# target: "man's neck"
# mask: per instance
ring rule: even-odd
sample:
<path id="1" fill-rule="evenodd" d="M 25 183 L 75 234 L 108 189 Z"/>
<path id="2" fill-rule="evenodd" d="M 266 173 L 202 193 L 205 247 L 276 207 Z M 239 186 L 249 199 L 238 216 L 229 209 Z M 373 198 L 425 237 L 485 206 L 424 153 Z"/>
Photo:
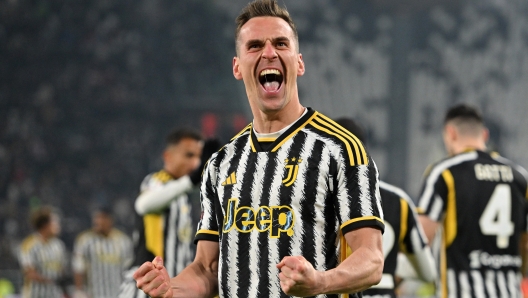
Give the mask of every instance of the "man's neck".
<path id="1" fill-rule="evenodd" d="M 259 111 L 254 114 L 254 119 L 253 123 L 255 131 L 262 133 L 271 133 L 279 131 L 284 128 L 296 121 L 304 112 L 306 108 L 299 104 L 290 108 L 286 108 L 278 111 L 268 112 Z"/>
<path id="2" fill-rule="evenodd" d="M 479 140 L 467 140 L 467 141 L 456 144 L 453 149 L 453 155 L 455 155 L 469 151 L 476 150 L 480 151 L 484 151 L 487 149 L 486 144 Z"/>
<path id="3" fill-rule="evenodd" d="M 109 235 L 111 230 L 105 231 L 107 230 L 102 231 L 104 230 L 98 230 L 100 231 L 95 230 L 96 233 L 104 237 L 108 237 Z"/>
<path id="4" fill-rule="evenodd" d="M 53 237 L 52 234 L 45 231 L 38 231 L 37 233 L 43 242 L 46 242 Z"/>

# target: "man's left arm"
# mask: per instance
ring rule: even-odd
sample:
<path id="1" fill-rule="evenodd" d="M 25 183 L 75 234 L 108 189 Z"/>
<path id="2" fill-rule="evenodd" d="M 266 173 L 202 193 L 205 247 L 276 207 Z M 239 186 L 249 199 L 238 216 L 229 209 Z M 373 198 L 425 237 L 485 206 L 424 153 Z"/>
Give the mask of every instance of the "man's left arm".
<path id="1" fill-rule="evenodd" d="M 277 266 L 281 272 L 279 276 L 282 289 L 287 295 L 300 296 L 311 296 L 319 294 L 328 294 L 351 293 L 359 292 L 368 288 L 376 284 L 380 281 L 382 275 L 384 259 L 382 249 L 382 235 L 380 229 L 369 227 L 363 227 L 349 232 L 344 235 L 346 241 L 353 253 L 335 268 L 327 271 L 316 271 L 308 261 L 301 256 L 286 256 Z"/>

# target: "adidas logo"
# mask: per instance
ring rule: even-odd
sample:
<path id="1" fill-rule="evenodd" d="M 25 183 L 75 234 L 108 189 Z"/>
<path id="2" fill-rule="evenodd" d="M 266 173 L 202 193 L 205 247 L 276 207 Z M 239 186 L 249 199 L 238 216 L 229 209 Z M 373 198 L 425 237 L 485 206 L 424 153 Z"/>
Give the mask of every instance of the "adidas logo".
<path id="1" fill-rule="evenodd" d="M 224 186 L 236 184 L 237 180 L 236 182 L 236 176 L 235 172 L 232 172 L 227 179 L 223 182 L 222 183 L 221 185 Z"/>

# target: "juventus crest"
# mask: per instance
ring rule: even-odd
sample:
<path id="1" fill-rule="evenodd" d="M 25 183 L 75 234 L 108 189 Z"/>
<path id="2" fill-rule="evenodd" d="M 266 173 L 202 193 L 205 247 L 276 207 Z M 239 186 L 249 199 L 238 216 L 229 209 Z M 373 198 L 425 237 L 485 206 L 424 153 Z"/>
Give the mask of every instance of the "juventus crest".
<path id="1" fill-rule="evenodd" d="M 286 177 L 286 178 L 282 180 L 283 184 L 288 187 L 292 185 L 295 181 L 297 177 L 299 165 L 303 160 L 301 158 L 297 158 L 293 157 L 294 158 L 285 159 L 285 169 L 287 170 Z"/>

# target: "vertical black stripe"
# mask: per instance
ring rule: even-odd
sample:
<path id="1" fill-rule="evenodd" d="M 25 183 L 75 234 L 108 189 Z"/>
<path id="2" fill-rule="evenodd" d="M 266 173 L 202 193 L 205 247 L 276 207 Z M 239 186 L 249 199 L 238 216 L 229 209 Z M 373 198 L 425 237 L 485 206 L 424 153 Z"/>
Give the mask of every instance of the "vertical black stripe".
<path id="1" fill-rule="evenodd" d="M 317 141 L 314 143 L 312 148 L 305 148 L 306 141 L 303 142 L 302 150 L 310 150 L 310 159 L 304 161 L 308 167 L 305 172 L 305 185 L 303 185 L 305 196 L 305 202 L 303 205 L 303 211 L 301 215 L 304 225 L 309 227 L 304 229 L 304 234 L 302 250 L 302 255 L 315 267 L 316 262 L 315 262 L 317 253 L 311 239 L 315 239 L 314 231 L 314 227 L 316 224 L 316 208 L 315 201 L 318 195 L 319 183 L 308 183 L 315 181 L 320 182 L 319 179 L 328 179 L 328 177 L 321 177 L 321 167 L 322 154 L 324 146 L 322 142 Z M 303 133 L 302 136 L 306 136 Z"/>
<path id="2" fill-rule="evenodd" d="M 269 276 L 268 267 L 269 261 L 269 232 L 265 233 L 259 233 L 259 241 L 261 249 L 260 260 L 260 271 L 258 288 L 258 292 L 261 297 L 265 297 L 269 296 L 269 291 L 268 287 L 270 283 L 270 279 L 275 278 Z M 263 169 L 266 174 L 263 179 L 263 193 L 260 199 L 260 206 L 270 206 L 270 189 L 274 178 L 273 175 L 279 161 L 276 159 L 277 153 L 269 153 L 268 155 L 269 159 L 264 169 Z"/>
<path id="3" fill-rule="evenodd" d="M 249 260 L 250 248 L 249 244 L 252 232 L 249 233 L 238 233 L 239 243 L 248 243 L 248 245 L 239 245 L 238 254 L 238 258 L 239 282 L 238 290 L 233 297 L 244 297 L 248 295 L 249 277 L 249 273 L 257 268 L 250 268 Z M 243 178 L 243 184 L 240 190 L 240 194 L 252 194 L 252 187 L 255 180 L 255 175 L 256 171 L 261 169 L 256 169 L 258 154 L 254 154 L 250 153 L 245 169 L 245 174 Z M 228 173 L 232 173 L 231 169 Z"/>

